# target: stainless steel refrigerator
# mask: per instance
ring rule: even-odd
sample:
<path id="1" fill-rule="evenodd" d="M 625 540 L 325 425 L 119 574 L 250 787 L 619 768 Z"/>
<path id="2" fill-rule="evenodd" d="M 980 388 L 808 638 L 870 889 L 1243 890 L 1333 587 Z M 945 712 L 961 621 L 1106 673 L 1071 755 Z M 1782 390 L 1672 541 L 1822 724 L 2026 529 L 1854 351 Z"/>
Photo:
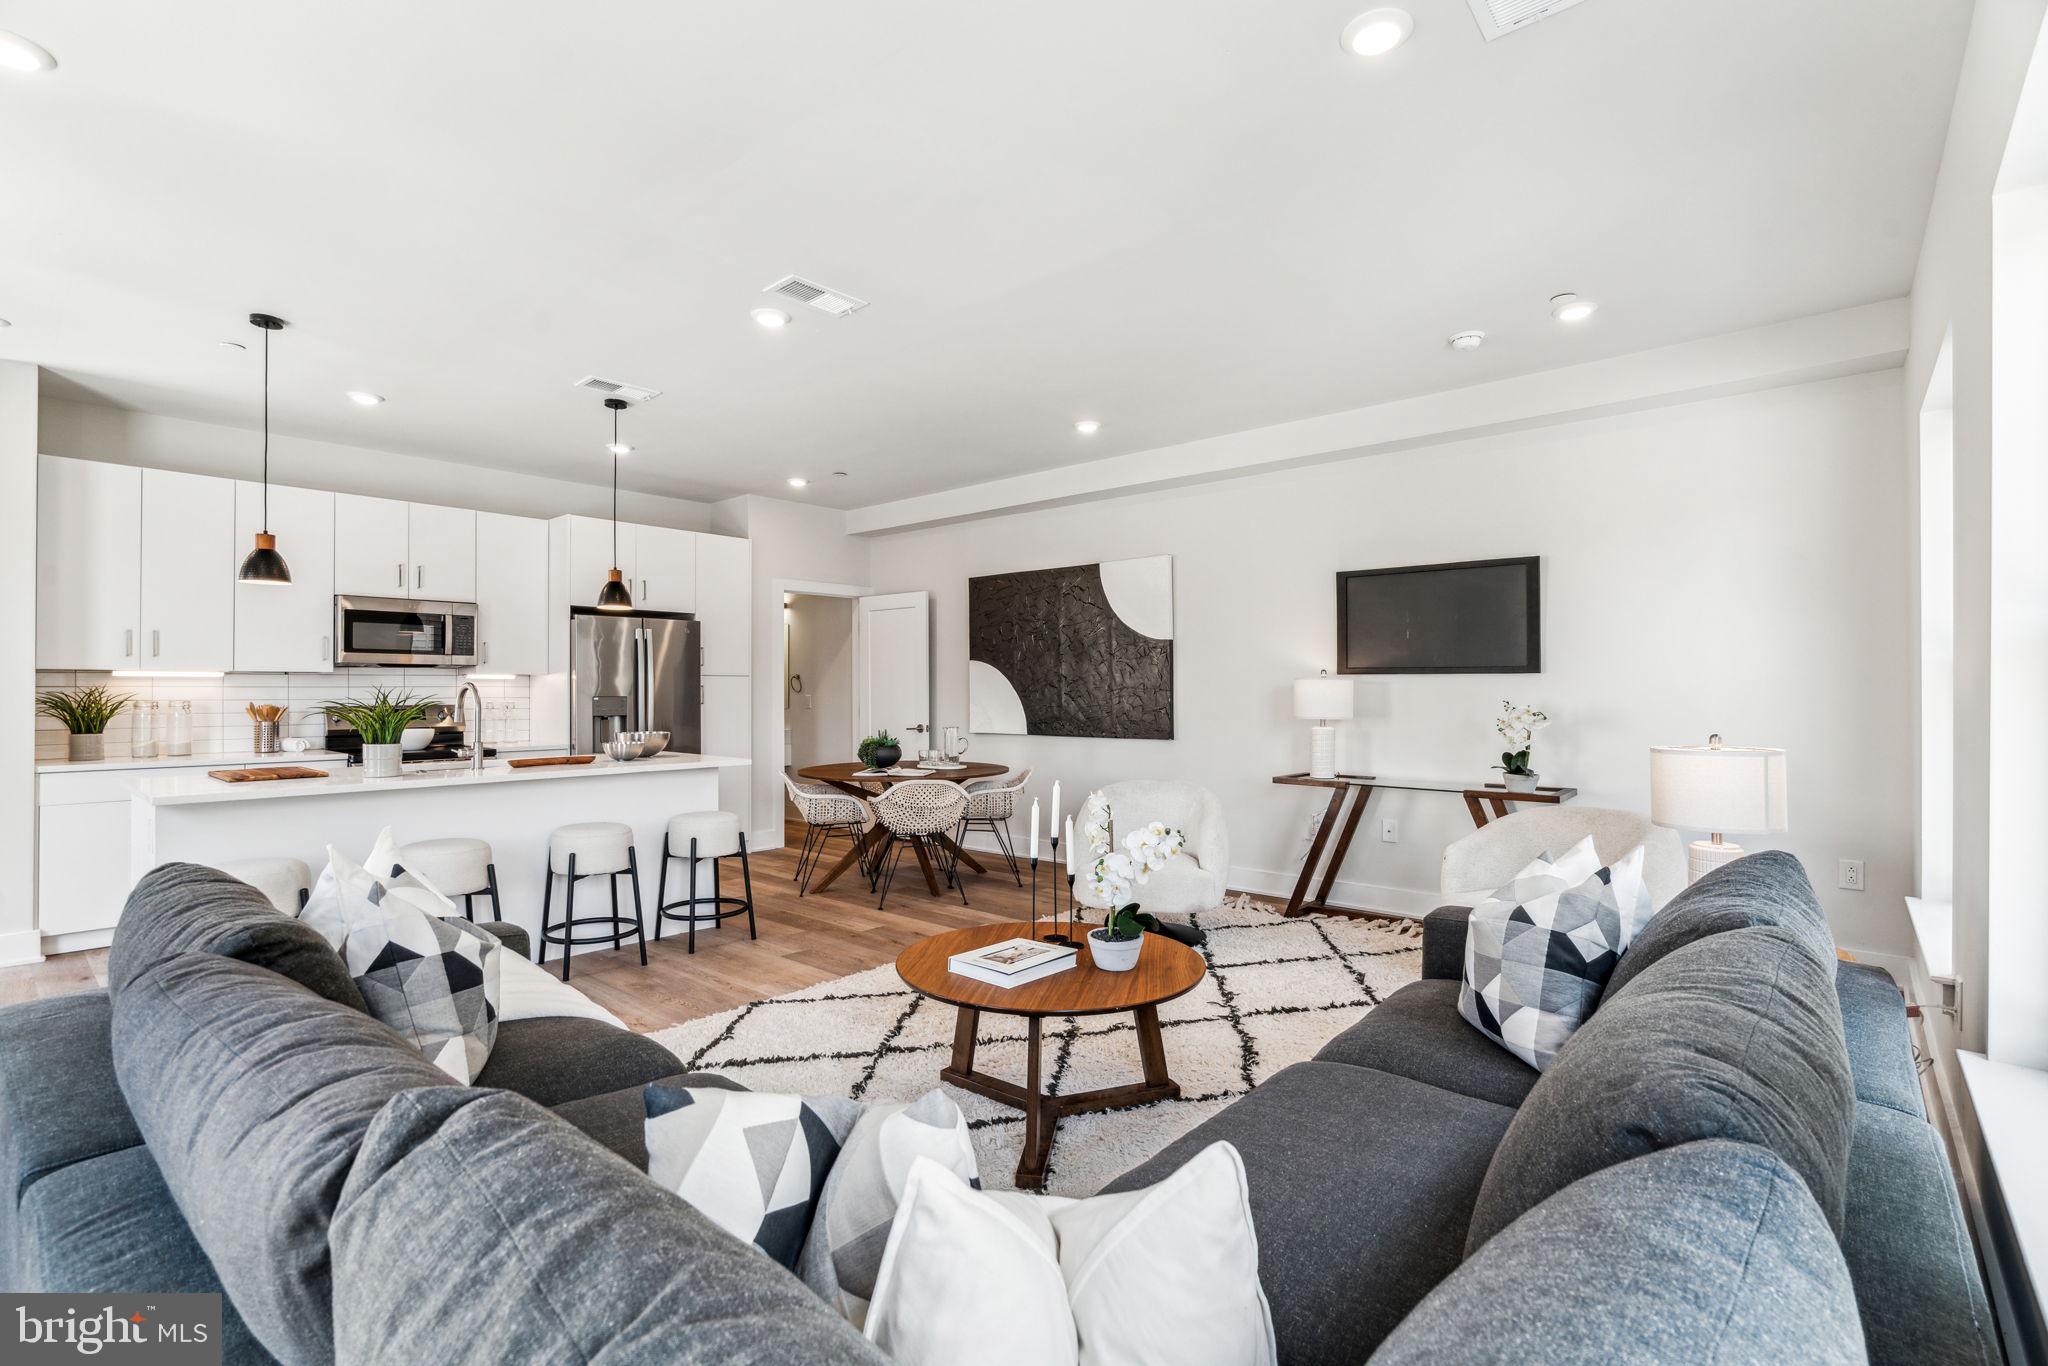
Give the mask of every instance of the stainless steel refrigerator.
<path id="1" fill-rule="evenodd" d="M 691 614 L 648 611 L 617 613 L 581 606 L 571 608 L 569 701 L 571 745 L 575 753 L 601 753 L 605 742 L 622 731 L 669 731 L 668 751 L 702 752 L 701 624 Z"/>

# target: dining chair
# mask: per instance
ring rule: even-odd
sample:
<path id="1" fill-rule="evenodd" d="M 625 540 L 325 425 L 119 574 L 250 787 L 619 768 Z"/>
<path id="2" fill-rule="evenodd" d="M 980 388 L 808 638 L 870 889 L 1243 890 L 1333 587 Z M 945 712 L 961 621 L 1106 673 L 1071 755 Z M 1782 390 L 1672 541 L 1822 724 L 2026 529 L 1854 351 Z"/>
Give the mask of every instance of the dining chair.
<path id="1" fill-rule="evenodd" d="M 1017 796 L 1031 779 L 1034 769 L 1027 767 L 1013 774 L 970 782 L 964 786 L 968 798 L 966 812 L 954 837 L 955 843 L 963 846 L 969 829 L 977 827 L 987 829 L 993 836 L 1018 885 L 1022 886 L 1021 872 L 1008 828 Z"/>
<path id="2" fill-rule="evenodd" d="M 844 835 L 858 845 L 877 819 L 867 802 L 824 783 L 813 780 L 800 780 L 783 773 L 787 794 L 807 825 L 805 839 L 793 879 L 799 881 L 799 896 L 805 895 L 830 840 L 836 835 Z M 875 874 L 864 851 L 860 855 L 860 871 L 873 887 Z"/>
<path id="3" fill-rule="evenodd" d="M 884 903 L 906 848 L 911 849 L 922 864 L 942 873 L 959 890 L 963 906 L 968 903 L 963 881 L 955 875 L 954 858 L 941 838 L 958 829 L 967 809 L 969 796 L 958 784 L 938 779 L 912 779 L 895 784 L 871 803 L 874 813 L 893 838 L 884 869 L 880 870 L 878 909 Z"/>

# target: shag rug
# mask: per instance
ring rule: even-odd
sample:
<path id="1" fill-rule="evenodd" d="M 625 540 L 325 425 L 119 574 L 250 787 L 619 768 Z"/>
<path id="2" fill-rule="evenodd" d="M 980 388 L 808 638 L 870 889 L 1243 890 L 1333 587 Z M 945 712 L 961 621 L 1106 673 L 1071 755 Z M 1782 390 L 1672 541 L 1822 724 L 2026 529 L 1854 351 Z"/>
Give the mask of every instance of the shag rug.
<path id="1" fill-rule="evenodd" d="M 1193 992 L 1159 1007 L 1169 1070 L 1184 1092 L 1180 1099 L 1062 1119 L 1050 1160 L 1046 1192 L 1077 1197 L 1092 1194 L 1288 1065 L 1304 1060 L 1420 972 L 1420 923 L 1314 916 L 1290 919 L 1242 895 L 1221 907 L 1189 917 L 1205 932 L 1209 973 Z M 910 991 L 890 964 L 653 1033 L 693 1070 L 717 1072 L 753 1090 L 881 1101 L 909 1101 L 940 1085 L 962 1107 L 972 1130 L 984 1188 L 1011 1189 L 1023 1134 L 1021 1112 L 939 1082 L 938 1071 L 949 1061 L 956 1010 Z M 1141 1075 L 1134 1026 L 1124 1015 L 1047 1019 L 1042 1047 L 1050 1094 L 1069 1093 L 1136 1081 Z M 1022 1082 L 1025 1066 L 1022 1019 L 983 1013 L 976 1069 Z"/>

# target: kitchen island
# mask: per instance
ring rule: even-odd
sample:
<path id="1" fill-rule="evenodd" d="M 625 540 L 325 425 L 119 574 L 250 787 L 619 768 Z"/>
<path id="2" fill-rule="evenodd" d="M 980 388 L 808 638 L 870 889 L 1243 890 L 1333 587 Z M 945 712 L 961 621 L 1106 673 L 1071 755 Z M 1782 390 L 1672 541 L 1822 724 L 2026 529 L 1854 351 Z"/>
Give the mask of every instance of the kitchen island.
<path id="1" fill-rule="evenodd" d="M 624 763 L 600 757 L 590 764 L 511 768 L 502 760 L 487 761 L 479 772 L 464 763 L 414 766 L 395 778 L 365 778 L 357 767 L 320 778 L 226 783 L 196 769 L 145 774 L 131 782 L 130 885 L 158 863 L 181 861 L 212 865 L 259 858 L 288 857 L 304 860 L 317 878 L 330 844 L 357 861 L 366 856 L 381 829 L 388 826 L 399 843 L 446 837 L 481 838 L 492 844 L 504 919 L 529 930 L 538 946 L 549 833 L 563 824 L 611 820 L 632 826 L 640 865 L 642 902 L 649 941 L 653 939 L 664 833 L 671 816 L 718 807 L 720 770 L 748 765 L 746 758 L 667 753 Z M 669 899 L 682 896 L 683 863 L 669 866 Z M 603 881 L 583 884 L 578 895 L 605 898 Z M 701 895 L 710 895 L 710 866 L 699 872 Z M 487 915 L 487 899 L 476 907 L 480 919 Z M 629 910 L 630 897 L 622 887 L 622 908 Z"/>

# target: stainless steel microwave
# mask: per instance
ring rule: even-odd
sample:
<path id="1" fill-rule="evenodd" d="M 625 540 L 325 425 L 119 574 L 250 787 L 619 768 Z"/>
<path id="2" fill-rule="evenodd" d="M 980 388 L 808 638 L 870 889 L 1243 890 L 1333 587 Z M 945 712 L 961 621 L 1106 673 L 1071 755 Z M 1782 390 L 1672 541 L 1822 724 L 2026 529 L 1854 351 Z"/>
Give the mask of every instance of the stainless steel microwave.
<path id="1" fill-rule="evenodd" d="M 377 666 L 465 669 L 476 668 L 478 607 L 473 603 L 336 595 L 335 602 L 336 665 L 344 666 Z"/>

